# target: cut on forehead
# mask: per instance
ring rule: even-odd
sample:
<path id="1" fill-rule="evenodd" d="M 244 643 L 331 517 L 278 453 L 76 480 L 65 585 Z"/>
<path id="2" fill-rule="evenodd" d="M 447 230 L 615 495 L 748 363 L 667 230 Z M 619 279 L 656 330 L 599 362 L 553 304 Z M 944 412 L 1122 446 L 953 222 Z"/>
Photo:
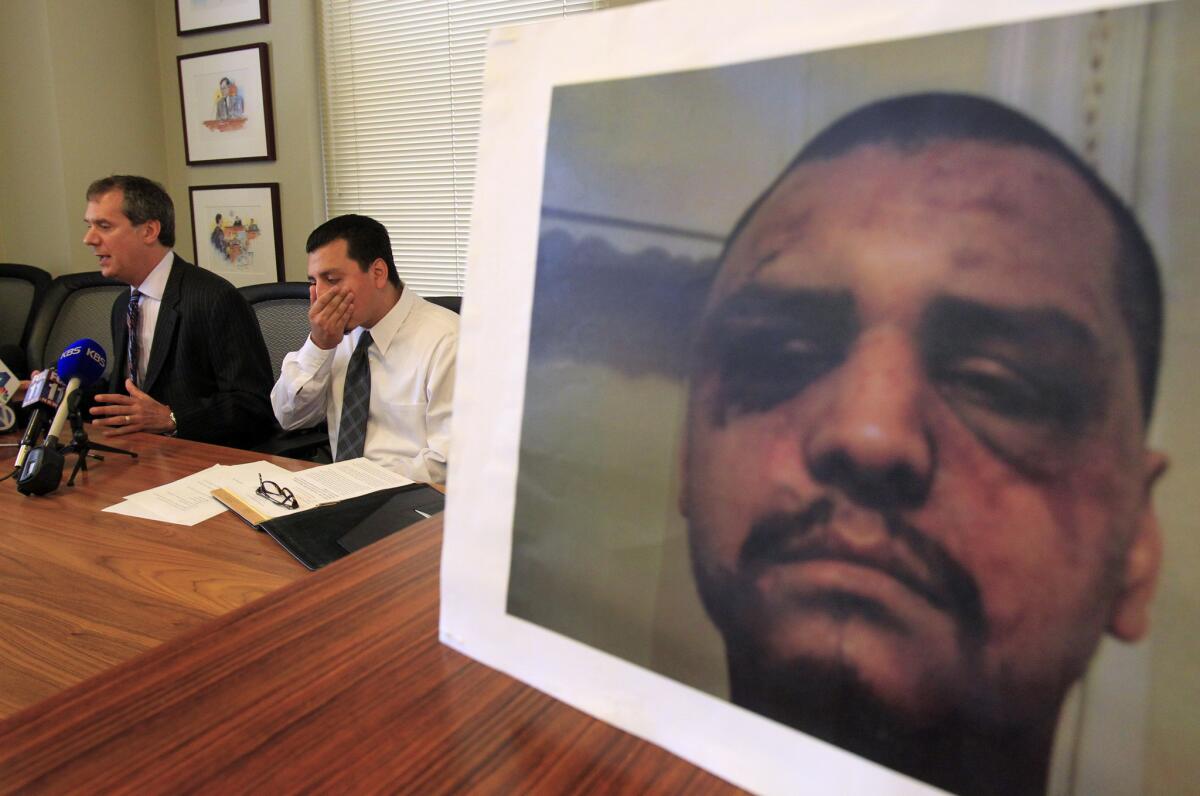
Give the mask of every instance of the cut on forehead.
<path id="1" fill-rule="evenodd" d="M 1151 247 L 1134 215 L 1098 174 L 1053 133 L 1029 117 L 990 98 L 954 93 L 929 92 L 879 100 L 844 115 L 815 136 L 742 214 L 728 237 L 720 259 L 722 272 L 732 248 L 767 199 L 791 173 L 805 163 L 834 160 L 853 151 L 874 145 L 904 154 L 919 152 L 940 141 L 971 141 L 1003 147 L 1027 147 L 1058 161 L 1080 178 L 1108 214 L 1116 230 L 1115 280 L 1116 301 L 1135 350 L 1144 419 L 1152 413 L 1160 357 L 1162 328 L 1162 290 L 1157 263 Z"/>
<path id="2" fill-rule="evenodd" d="M 919 149 L 903 150 L 884 144 L 867 144 L 828 160 L 802 162 L 777 182 L 754 218 L 747 222 L 757 225 L 766 204 L 798 200 L 810 217 L 812 209 L 836 205 L 845 213 L 855 208 L 868 213 L 873 207 L 898 200 L 915 200 L 935 210 L 972 211 L 994 216 L 997 220 L 1020 221 L 1034 226 L 1063 225 L 1063 216 L 1071 214 L 1088 219 L 1087 237 L 1115 238 L 1115 225 L 1101 202 L 1071 169 L 1043 152 L 1030 148 L 970 140 L 934 139 Z"/>
<path id="3" fill-rule="evenodd" d="M 1107 213 L 1082 181 L 1062 164 L 1032 149 L 972 141 L 938 140 L 917 151 L 902 152 L 886 145 L 869 144 L 829 160 L 802 163 L 785 177 L 759 207 L 729 251 L 712 298 L 727 294 L 787 251 L 791 253 L 789 269 L 797 268 L 796 254 L 806 251 L 813 255 L 830 236 L 849 232 L 852 239 L 864 241 L 883 232 L 929 249 L 927 257 L 943 249 L 964 265 L 1002 263 L 1016 276 L 1019 262 L 1033 279 L 1058 279 L 1074 284 L 1100 317 L 1113 314 L 1115 230 Z M 1023 256 L 1008 256 L 1019 249 Z"/>

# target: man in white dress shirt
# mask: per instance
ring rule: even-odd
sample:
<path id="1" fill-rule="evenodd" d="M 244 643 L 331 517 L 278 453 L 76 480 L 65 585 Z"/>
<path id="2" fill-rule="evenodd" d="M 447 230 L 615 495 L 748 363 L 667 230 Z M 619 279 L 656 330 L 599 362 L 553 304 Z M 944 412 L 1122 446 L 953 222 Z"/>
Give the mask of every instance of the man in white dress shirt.
<path id="1" fill-rule="evenodd" d="M 288 354 L 270 397 L 275 415 L 284 430 L 305 427 L 326 418 L 336 461 L 362 456 L 418 482 L 445 484 L 449 451 L 451 410 L 458 331 L 458 315 L 423 299 L 402 283 L 395 268 L 388 231 L 378 222 L 365 216 L 347 215 L 331 219 L 314 230 L 307 241 L 311 334 L 299 351 Z"/>

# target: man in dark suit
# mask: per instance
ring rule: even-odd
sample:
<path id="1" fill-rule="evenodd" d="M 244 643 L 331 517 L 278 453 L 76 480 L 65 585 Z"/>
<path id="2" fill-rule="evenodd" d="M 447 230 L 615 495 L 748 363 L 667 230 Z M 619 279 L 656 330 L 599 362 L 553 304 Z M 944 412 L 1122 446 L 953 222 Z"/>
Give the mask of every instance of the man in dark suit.
<path id="1" fill-rule="evenodd" d="M 111 317 L 114 346 L 109 392 L 95 396 L 91 413 L 96 424 L 109 428 L 109 436 L 143 432 L 177 435 L 189 439 L 242 447 L 258 442 L 276 428 L 269 399 L 273 379 L 267 350 L 253 312 L 237 290 L 221 277 L 182 260 L 170 249 L 174 242 L 174 212 L 172 200 L 160 185 L 139 176 L 115 175 L 94 182 L 87 191 L 86 233 L 82 241 L 97 255 L 102 275 L 130 284 L 132 291 L 115 301 Z"/>

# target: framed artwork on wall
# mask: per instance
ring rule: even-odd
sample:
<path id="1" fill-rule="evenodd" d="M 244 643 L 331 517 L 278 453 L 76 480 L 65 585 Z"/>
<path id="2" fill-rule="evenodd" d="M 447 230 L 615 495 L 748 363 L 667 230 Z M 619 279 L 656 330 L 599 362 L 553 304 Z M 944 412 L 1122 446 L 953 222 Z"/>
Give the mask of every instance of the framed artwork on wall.
<path id="1" fill-rule="evenodd" d="M 185 158 L 188 165 L 224 162 L 275 160 L 275 148 L 267 44 L 258 43 L 247 45 L 178 56 L 177 60 L 184 135 Z"/>
<path id="2" fill-rule="evenodd" d="M 237 287 L 285 280 L 278 183 L 191 186 L 189 194 L 196 264 L 220 275 Z"/>
<path id="3" fill-rule="evenodd" d="M 175 4 L 177 28 L 177 35 L 183 36 L 269 22 L 268 0 L 176 0 Z"/>

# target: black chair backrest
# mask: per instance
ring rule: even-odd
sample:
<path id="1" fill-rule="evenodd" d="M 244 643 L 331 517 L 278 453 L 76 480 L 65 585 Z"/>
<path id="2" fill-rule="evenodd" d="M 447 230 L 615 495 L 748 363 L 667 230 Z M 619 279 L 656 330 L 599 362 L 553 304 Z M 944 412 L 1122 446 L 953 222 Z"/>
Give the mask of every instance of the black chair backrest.
<path id="1" fill-rule="evenodd" d="M 274 376 L 278 379 L 283 358 L 290 352 L 299 350 L 310 333 L 310 325 L 308 317 L 309 301 L 309 291 L 307 282 L 283 282 L 246 286 L 238 289 L 255 312 L 270 358 Z"/>
<path id="2" fill-rule="evenodd" d="M 15 346 L 23 350 L 27 343 L 37 309 L 52 280 L 48 272 L 33 266 L 11 263 L 0 263 L 0 345 Z"/>
<path id="3" fill-rule="evenodd" d="M 462 296 L 448 295 L 446 296 L 438 296 L 426 297 L 426 300 L 443 307 L 449 309 L 457 314 L 461 314 Z"/>
<path id="4" fill-rule="evenodd" d="M 55 364 L 60 353 L 72 342 L 87 336 L 100 344 L 109 355 L 109 363 L 114 361 L 110 321 L 113 304 L 120 293 L 129 291 L 129 286 L 116 280 L 105 278 L 96 271 L 59 276 L 52 281 L 37 311 L 26 348 L 29 366 L 34 369 L 42 369 Z"/>

